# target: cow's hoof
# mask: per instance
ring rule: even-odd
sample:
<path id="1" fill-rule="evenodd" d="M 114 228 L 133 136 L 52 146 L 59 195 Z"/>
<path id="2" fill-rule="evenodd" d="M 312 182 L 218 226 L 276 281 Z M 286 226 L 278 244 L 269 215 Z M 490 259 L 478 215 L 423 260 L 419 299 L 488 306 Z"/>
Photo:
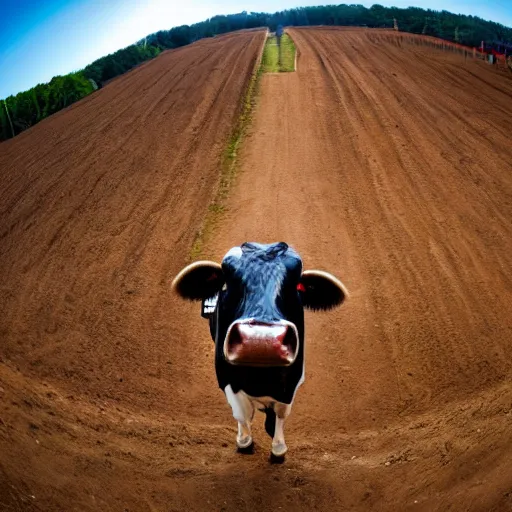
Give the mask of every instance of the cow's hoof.
<path id="1" fill-rule="evenodd" d="M 237 437 L 236 444 L 237 444 L 237 448 L 240 453 L 252 453 L 254 448 L 254 445 L 252 436 L 248 435 L 244 437 Z"/>
<path id="2" fill-rule="evenodd" d="M 251 438 L 251 442 L 248 446 L 242 447 L 240 447 L 237 442 L 237 452 L 243 454 L 252 455 L 254 452 L 254 447 L 255 449 L 254 443 Z"/>
<path id="3" fill-rule="evenodd" d="M 272 445 L 272 454 L 276 457 L 284 457 L 288 450 L 287 445 L 283 442 L 281 443 L 277 443 Z"/>
<path id="4" fill-rule="evenodd" d="M 285 455 L 277 456 L 275 454 L 271 452 L 270 456 L 270 460 L 269 458 L 271 464 L 283 464 L 285 460 Z"/>

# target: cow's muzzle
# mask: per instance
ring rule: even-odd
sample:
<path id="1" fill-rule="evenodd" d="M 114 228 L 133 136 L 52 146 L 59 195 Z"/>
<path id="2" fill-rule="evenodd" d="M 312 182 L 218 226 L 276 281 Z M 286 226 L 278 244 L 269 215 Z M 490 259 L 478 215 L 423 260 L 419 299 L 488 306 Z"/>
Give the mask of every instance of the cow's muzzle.
<path id="1" fill-rule="evenodd" d="M 299 349 L 299 342 L 298 331 L 294 324 L 285 320 L 271 323 L 258 322 L 252 319 L 234 321 L 228 329 L 224 344 L 224 355 L 227 361 L 234 365 L 257 366 L 267 367 L 274 366 L 290 366 L 297 357 Z"/>

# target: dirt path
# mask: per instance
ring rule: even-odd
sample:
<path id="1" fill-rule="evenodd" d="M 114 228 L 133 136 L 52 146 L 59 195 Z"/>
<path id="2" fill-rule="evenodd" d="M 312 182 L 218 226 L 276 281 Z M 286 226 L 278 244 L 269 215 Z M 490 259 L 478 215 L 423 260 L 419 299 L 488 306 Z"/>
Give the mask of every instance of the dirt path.
<path id="1" fill-rule="evenodd" d="M 255 123 L 242 155 L 242 173 L 229 203 L 229 212 L 209 252 L 218 260 L 226 249 L 245 240 L 288 241 L 300 251 L 308 268 L 328 269 L 341 277 L 351 292 L 351 301 L 336 314 L 308 314 L 307 382 L 299 393 L 288 427 L 292 464 L 299 466 L 303 480 L 316 477 L 329 484 L 328 490 L 312 484 L 303 489 L 326 510 L 335 499 L 342 506 L 396 510 L 421 505 L 426 510 L 473 507 L 478 510 L 511 505 L 512 471 L 510 444 L 511 374 L 512 232 L 512 146 L 510 142 L 512 81 L 477 63 L 464 63 L 464 59 L 411 47 L 394 47 L 392 34 L 380 40 L 361 31 L 295 30 L 291 32 L 300 52 L 297 74 L 264 76 Z M 482 460 L 494 461 L 483 470 Z M 297 496 L 295 506 L 305 506 Z"/>
<path id="2" fill-rule="evenodd" d="M 172 274 L 184 264 L 218 178 L 217 161 L 263 35 L 252 33 L 216 38 L 163 56 L 110 84 L 106 89 L 0 147 L 1 188 L 1 309 L 0 398 L 0 502 L 6 510 L 176 511 L 181 510 L 506 510 L 512 507 L 512 223 L 512 80 L 483 63 L 400 43 L 395 35 L 380 31 L 311 29 L 290 31 L 299 51 L 297 74 L 263 76 L 254 122 L 240 155 L 241 169 L 220 225 L 204 248 L 204 256 L 220 259 L 228 248 L 245 240 L 289 242 L 302 254 L 306 267 L 329 270 L 345 281 L 352 298 L 339 312 L 307 315 L 307 374 L 286 429 L 290 455 L 282 467 L 267 464 L 269 441 L 258 424 L 255 455 L 243 457 L 233 452 L 234 421 L 214 378 L 212 345 L 198 307 L 173 301 L 167 289 Z"/>

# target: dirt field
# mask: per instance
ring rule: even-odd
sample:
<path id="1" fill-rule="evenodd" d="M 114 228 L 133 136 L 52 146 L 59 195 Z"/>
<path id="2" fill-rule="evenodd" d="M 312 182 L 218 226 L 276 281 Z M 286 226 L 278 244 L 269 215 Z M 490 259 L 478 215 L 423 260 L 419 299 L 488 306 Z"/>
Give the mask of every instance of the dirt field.
<path id="1" fill-rule="evenodd" d="M 286 431 L 290 452 L 284 465 L 268 465 L 269 439 L 263 432 L 260 415 L 255 434 L 256 453 L 250 457 L 234 453 L 235 422 L 214 378 L 212 343 L 197 306 L 179 302 L 168 292 L 171 279 L 185 263 L 218 181 L 219 158 L 236 116 L 237 104 L 264 38 L 261 31 L 210 39 L 166 54 L 122 77 L 90 97 L 0 146 L 0 510 L 42 511 L 320 510 L 503 511 L 512 509 L 512 75 L 450 53 L 403 44 L 392 34 L 359 30 L 290 30 L 299 52 L 297 73 L 263 76 L 254 122 L 239 156 L 240 172 L 217 229 L 206 241 L 202 257 L 220 259 L 227 249 L 245 240 L 266 242 L 286 240 L 302 254 L 306 268 L 326 269 L 343 280 L 352 296 L 337 312 L 307 314 L 306 382 L 299 391 Z"/>

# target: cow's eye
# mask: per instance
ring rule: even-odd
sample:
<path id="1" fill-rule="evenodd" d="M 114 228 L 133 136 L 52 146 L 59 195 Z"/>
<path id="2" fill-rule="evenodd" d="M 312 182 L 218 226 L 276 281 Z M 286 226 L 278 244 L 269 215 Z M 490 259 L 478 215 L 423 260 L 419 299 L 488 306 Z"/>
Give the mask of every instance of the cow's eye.
<path id="1" fill-rule="evenodd" d="M 302 263 L 300 259 L 291 257 L 289 257 L 284 260 L 284 262 L 286 269 L 287 277 L 292 280 L 299 281 L 302 270 Z"/>

